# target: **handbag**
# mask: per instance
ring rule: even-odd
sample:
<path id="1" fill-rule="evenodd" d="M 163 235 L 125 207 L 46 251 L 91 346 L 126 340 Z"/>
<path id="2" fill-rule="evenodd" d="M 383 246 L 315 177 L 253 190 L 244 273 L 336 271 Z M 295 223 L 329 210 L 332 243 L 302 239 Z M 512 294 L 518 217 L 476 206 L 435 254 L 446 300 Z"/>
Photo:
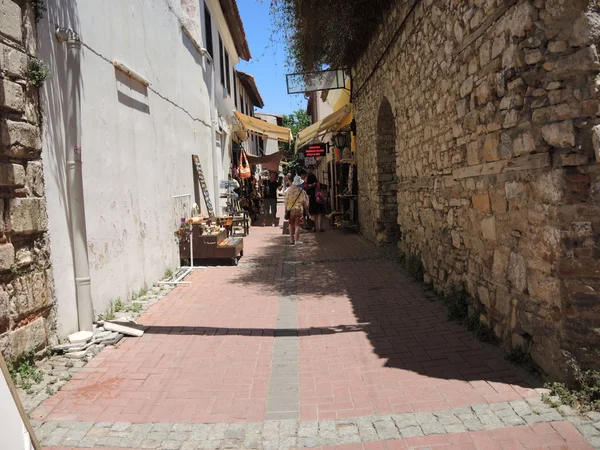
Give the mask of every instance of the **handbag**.
<path id="1" fill-rule="evenodd" d="M 294 202 L 290 208 L 291 209 L 286 209 L 284 217 L 285 220 L 289 220 L 290 217 L 290 213 L 292 207 L 293 208 L 299 198 L 302 194 L 302 190 L 298 195 Z"/>
<path id="2" fill-rule="evenodd" d="M 315 199 L 317 203 L 322 205 L 326 204 L 326 200 L 325 196 L 321 190 L 320 185 L 318 182 L 315 188 Z"/>
<path id="3" fill-rule="evenodd" d="M 247 179 L 251 177 L 251 169 L 246 154 L 244 150 L 243 149 L 240 153 L 239 173 L 239 177 L 242 179 Z"/>

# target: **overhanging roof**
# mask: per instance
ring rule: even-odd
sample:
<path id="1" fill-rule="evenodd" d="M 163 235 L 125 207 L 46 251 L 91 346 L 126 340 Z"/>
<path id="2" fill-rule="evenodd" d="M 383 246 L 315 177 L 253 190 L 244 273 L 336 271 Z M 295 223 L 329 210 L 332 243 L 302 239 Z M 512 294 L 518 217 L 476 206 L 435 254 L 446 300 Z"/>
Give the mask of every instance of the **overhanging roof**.
<path id="1" fill-rule="evenodd" d="M 264 108 L 264 102 L 259 92 L 253 76 L 246 73 L 240 71 L 236 71 L 241 82 L 248 94 L 254 105 L 260 108 Z"/>
<path id="2" fill-rule="evenodd" d="M 240 14 L 239 11 L 236 0 L 219 0 L 221 8 L 225 17 L 228 27 L 233 39 L 238 56 L 242 59 L 248 61 L 251 59 L 251 55 Z"/>
<path id="3" fill-rule="evenodd" d="M 292 141 L 292 134 L 290 129 L 288 128 L 269 123 L 263 120 L 243 114 L 235 110 L 234 114 L 240 124 L 245 131 L 267 138 L 289 143 Z"/>
<path id="4" fill-rule="evenodd" d="M 347 117 L 352 111 L 351 105 L 348 104 L 338 110 L 327 116 L 323 119 L 311 125 L 298 133 L 296 144 L 296 149 L 298 149 L 307 143 L 319 136 L 328 133 L 328 132 L 337 130 Z"/>

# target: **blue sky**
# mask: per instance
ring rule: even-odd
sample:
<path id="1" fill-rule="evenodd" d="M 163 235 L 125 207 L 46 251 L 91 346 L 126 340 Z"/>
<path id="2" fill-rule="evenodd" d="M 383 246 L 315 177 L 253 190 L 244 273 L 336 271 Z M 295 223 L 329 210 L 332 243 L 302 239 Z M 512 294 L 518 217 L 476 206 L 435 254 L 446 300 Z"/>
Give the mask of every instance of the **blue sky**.
<path id="1" fill-rule="evenodd" d="M 286 86 L 285 49 L 283 43 L 272 44 L 270 40 L 271 32 L 271 18 L 269 14 L 270 0 L 238 0 L 238 6 L 243 22 L 252 57 L 250 62 L 243 61 L 237 66 L 238 70 L 248 73 L 254 77 L 265 104 L 264 108 L 257 111 L 274 114 L 288 114 L 295 110 L 306 107 L 306 101 L 302 95 L 288 95 Z"/>

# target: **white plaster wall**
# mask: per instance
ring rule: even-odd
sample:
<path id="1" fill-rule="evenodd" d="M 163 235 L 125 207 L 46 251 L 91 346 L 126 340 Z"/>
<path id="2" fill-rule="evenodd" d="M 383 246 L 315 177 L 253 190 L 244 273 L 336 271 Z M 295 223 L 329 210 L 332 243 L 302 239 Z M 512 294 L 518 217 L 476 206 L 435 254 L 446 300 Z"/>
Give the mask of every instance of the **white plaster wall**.
<path id="1" fill-rule="evenodd" d="M 58 329 L 62 335 L 77 329 L 77 323 L 65 177 L 64 138 L 64 98 L 66 94 L 65 61 L 66 47 L 54 39 L 54 24 L 72 27 L 80 33 L 84 46 L 81 54 L 82 152 L 87 231 L 93 300 L 96 313 L 104 312 L 112 299 L 125 298 L 160 279 L 166 268 L 178 265 L 178 254 L 174 240 L 173 195 L 195 193 L 191 155 L 199 154 L 206 175 L 223 164 L 213 162 L 209 100 L 210 72 L 205 70 L 205 63 L 180 28 L 178 2 L 163 0 L 94 0 L 48 0 L 46 18 L 38 25 L 40 56 L 49 64 L 52 75 L 44 89 L 44 148 L 43 155 L 58 311 Z M 118 71 L 110 64 L 112 60 L 119 60 L 151 82 L 150 91 Z M 208 187 L 214 204 L 215 194 L 210 182 Z"/>

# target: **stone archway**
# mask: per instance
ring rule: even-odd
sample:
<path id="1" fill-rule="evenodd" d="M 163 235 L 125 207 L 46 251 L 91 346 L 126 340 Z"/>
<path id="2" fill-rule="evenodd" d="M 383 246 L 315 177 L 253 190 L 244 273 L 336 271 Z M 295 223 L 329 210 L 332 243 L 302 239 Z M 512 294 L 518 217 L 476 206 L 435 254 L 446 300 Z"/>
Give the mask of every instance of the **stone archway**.
<path id="1" fill-rule="evenodd" d="M 377 123 L 377 136 L 376 140 L 377 152 L 377 182 L 378 204 L 379 208 L 376 239 L 378 244 L 385 245 L 390 244 L 395 245 L 400 239 L 400 232 L 398 222 L 398 202 L 397 198 L 398 182 L 396 170 L 396 126 L 394 116 L 390 102 L 384 97 L 379 108 Z"/>

